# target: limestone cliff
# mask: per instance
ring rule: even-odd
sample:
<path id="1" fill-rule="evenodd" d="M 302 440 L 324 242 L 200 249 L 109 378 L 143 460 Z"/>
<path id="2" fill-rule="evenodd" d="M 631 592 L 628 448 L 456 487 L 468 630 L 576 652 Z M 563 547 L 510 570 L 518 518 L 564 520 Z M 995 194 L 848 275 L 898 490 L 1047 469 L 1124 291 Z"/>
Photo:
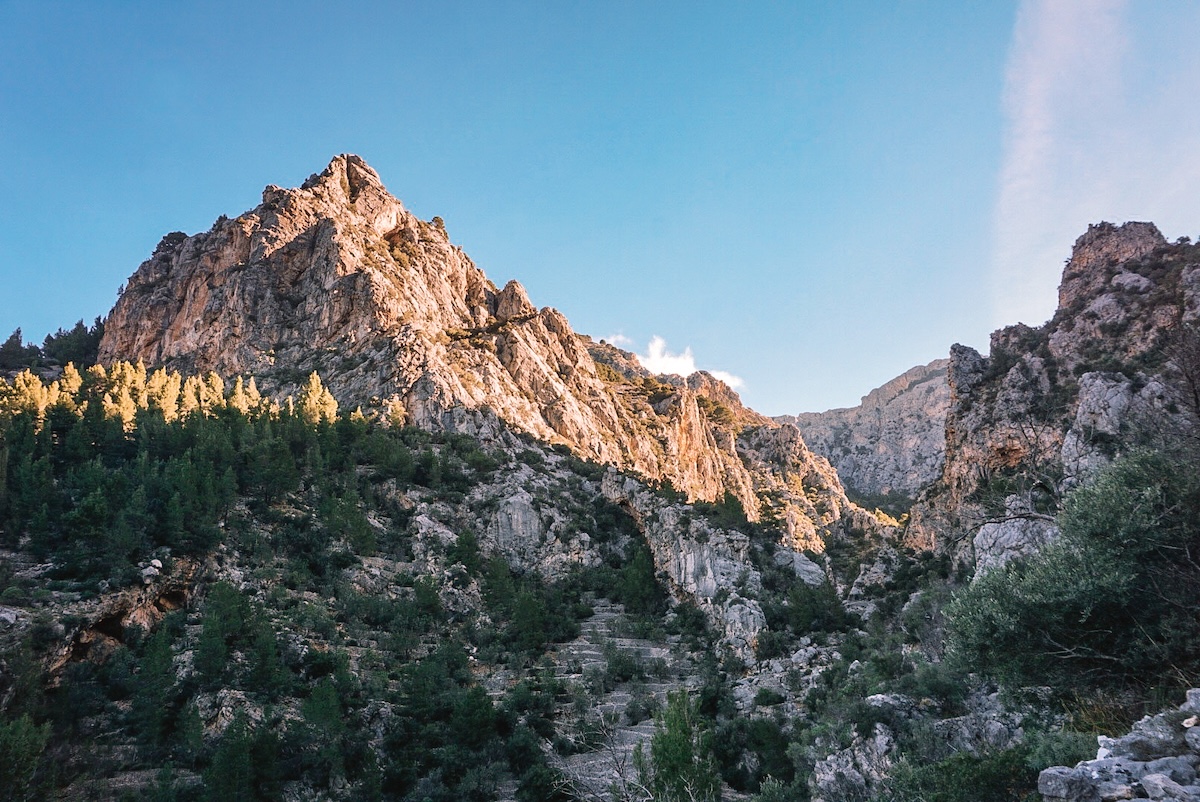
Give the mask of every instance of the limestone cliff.
<path id="1" fill-rule="evenodd" d="M 907 535 L 912 544 L 947 549 L 959 558 L 988 569 L 1055 536 L 1053 521 L 1062 493 L 1153 429 L 1178 422 L 1173 371 L 1165 349 L 1182 325 L 1200 317 L 1200 248 L 1184 240 L 1170 245 L 1150 223 L 1096 224 L 1077 240 L 1060 285 L 1058 309 L 1052 319 L 1036 329 L 1020 323 L 992 333 L 989 356 L 955 344 L 948 368 L 951 407 L 947 417 L 945 471 L 914 508 Z"/>
<path id="2" fill-rule="evenodd" d="M 874 526 L 872 518 L 848 502 L 830 466 L 779 425 L 743 407 L 735 392 L 702 372 L 686 379 L 648 376 L 631 355 L 574 333 L 564 316 L 552 308 L 537 308 L 517 281 L 498 289 L 449 238 L 440 218 L 422 222 L 385 189 L 377 174 L 358 156 L 341 155 L 297 189 L 265 188 L 261 205 L 233 219 L 221 217 L 207 233 L 168 235 L 132 276 L 107 321 L 99 360 L 128 359 L 193 372 L 254 375 L 266 392 L 290 392 L 311 371 L 318 371 L 341 404 L 429 429 L 458 431 L 486 438 L 499 422 L 547 442 L 569 446 L 577 455 L 671 484 L 691 499 L 714 500 L 732 492 L 755 520 L 766 498 L 787 526 L 792 546 L 821 549 L 825 535 L 844 526 Z M 801 486 L 797 477 L 810 477 L 815 484 Z"/>
<path id="3" fill-rule="evenodd" d="M 927 365 L 915 367 L 867 394 L 857 407 L 777 417 L 777 421 L 790 423 L 799 428 L 809 448 L 830 461 L 847 490 L 858 497 L 898 502 L 902 505 L 940 477 L 944 460 L 944 427 L 951 396 L 946 376 L 949 360 L 941 359 Z"/>

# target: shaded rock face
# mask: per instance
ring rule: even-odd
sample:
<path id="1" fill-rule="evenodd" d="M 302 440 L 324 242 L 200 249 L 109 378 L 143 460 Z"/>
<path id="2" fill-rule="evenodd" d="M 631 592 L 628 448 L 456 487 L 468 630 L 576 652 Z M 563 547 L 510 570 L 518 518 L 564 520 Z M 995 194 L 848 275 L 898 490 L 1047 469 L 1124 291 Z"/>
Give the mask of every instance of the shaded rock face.
<path id="1" fill-rule="evenodd" d="M 1151 223 L 1128 223 L 1120 226 L 1104 223 L 1092 226 L 1077 241 L 1059 288 L 1059 306 L 1053 318 L 1038 329 L 1020 323 L 994 332 L 988 357 L 962 345 L 953 346 L 947 372 L 950 401 L 945 430 L 945 463 L 941 479 L 925 492 L 914 509 L 906 535 L 913 546 L 948 549 L 964 562 L 993 567 L 1013 556 L 1033 551 L 1055 534 L 1050 523 L 1063 494 L 1142 437 L 1147 421 L 1176 426 L 1185 424 L 1174 411 L 1171 369 L 1164 350 L 1174 330 L 1200 307 L 1200 286 L 1193 286 L 1200 262 L 1200 248 L 1184 241 L 1169 245 Z"/>
<path id="2" fill-rule="evenodd" d="M 816 763 L 810 782 L 813 802 L 832 802 L 845 799 L 869 799 L 871 790 L 887 777 L 894 764 L 896 751 L 895 739 L 889 729 L 881 724 L 876 724 L 871 737 L 867 738 L 855 734 L 851 746 L 833 753 Z"/>
<path id="3" fill-rule="evenodd" d="M 1051 516 L 1039 514 L 1028 506 L 1027 500 L 1018 495 L 1012 495 L 1005 499 L 1005 509 L 1003 515 L 980 526 L 973 539 L 976 579 L 981 577 L 993 569 L 1001 567 L 1012 559 L 1032 554 L 1058 536 L 1058 529 Z"/>
<path id="4" fill-rule="evenodd" d="M 927 365 L 915 367 L 864 396 L 859 407 L 775 418 L 798 427 L 810 449 L 831 461 L 846 489 L 857 496 L 911 498 L 940 477 L 944 463 L 945 421 L 950 402 L 950 391 L 946 376 L 949 359 L 940 359 Z"/>
<path id="5" fill-rule="evenodd" d="M 728 492 L 740 500 L 752 521 L 759 518 L 762 493 L 770 493 L 793 546 L 820 549 L 830 527 L 850 518 L 871 527 L 874 519 L 852 509 L 829 465 L 775 423 L 743 407 L 735 392 L 706 374 L 651 379 L 630 354 L 577 335 L 559 311 L 536 307 L 517 281 L 498 289 L 448 237 L 440 219 L 424 223 L 387 192 L 376 173 L 357 156 L 341 155 L 297 189 L 265 188 L 261 205 L 233 219 L 221 218 L 205 234 L 169 234 L 132 276 L 107 321 L 99 360 L 129 359 L 191 372 L 254 375 L 266 392 L 291 392 L 314 369 L 341 404 L 428 429 L 454 431 L 488 439 L 502 426 L 571 448 L 578 455 L 671 484 L 691 499 L 716 500 Z M 812 477 L 821 488 L 801 487 L 797 477 Z M 520 504 L 514 500 L 513 525 L 520 529 Z"/>

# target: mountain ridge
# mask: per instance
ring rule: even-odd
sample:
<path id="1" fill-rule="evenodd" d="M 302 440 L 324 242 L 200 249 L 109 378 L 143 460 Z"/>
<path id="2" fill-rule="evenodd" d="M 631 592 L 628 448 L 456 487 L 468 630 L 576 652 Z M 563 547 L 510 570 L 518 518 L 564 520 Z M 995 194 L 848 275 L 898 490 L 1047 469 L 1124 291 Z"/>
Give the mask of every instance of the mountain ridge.
<path id="1" fill-rule="evenodd" d="M 235 218 L 221 217 L 207 233 L 168 235 L 129 280 L 107 320 L 99 360 L 128 359 L 190 372 L 254 375 L 265 392 L 291 392 L 310 371 L 317 371 L 340 403 L 398 422 L 488 438 L 500 424 L 571 449 L 581 456 L 669 483 L 690 499 L 714 501 L 729 493 L 738 499 L 752 522 L 767 510 L 785 523 L 788 546 L 821 550 L 828 535 L 844 529 L 879 530 L 879 521 L 847 500 L 832 466 L 812 453 L 794 431 L 744 407 L 734 391 L 705 373 L 684 378 L 652 377 L 633 369 L 634 357 L 576 334 L 562 314 L 550 307 L 537 308 L 516 280 L 499 290 L 449 237 L 439 217 L 425 223 L 403 207 L 361 157 L 341 154 L 296 190 L 267 186 L 260 206 Z"/>
<path id="2" fill-rule="evenodd" d="M 949 359 L 938 359 L 926 365 L 914 367 L 866 394 L 857 407 L 833 409 L 824 412 L 777 416 L 775 420 L 798 426 L 810 448 L 831 462 L 847 490 L 864 499 L 869 498 L 893 507 L 907 507 L 919 492 L 940 477 L 944 458 L 944 427 L 951 392 L 945 378 Z"/>
<path id="3" fill-rule="evenodd" d="M 1169 355 L 1172 338 L 1200 319 L 1200 272 L 1198 248 L 1185 238 L 1170 244 L 1151 222 L 1096 223 L 1080 236 L 1064 269 L 1055 316 L 1037 328 L 1020 323 L 992 332 L 988 357 L 959 343 L 952 347 L 948 368 L 950 407 L 946 419 L 945 468 L 939 480 L 925 490 L 914 506 L 906 537 L 913 546 L 946 550 L 970 566 L 996 567 L 1014 556 L 1032 553 L 1058 533 L 1052 519 L 1064 494 L 1146 438 L 1146 426 L 1175 428 L 1187 425 L 1178 410 L 1177 369 Z"/>
<path id="4" fill-rule="evenodd" d="M 893 443 L 876 465 L 896 476 L 915 426 L 922 444 L 938 445 L 932 390 L 947 393 L 941 477 L 923 490 L 906 529 L 851 502 L 833 468 L 793 425 L 763 418 L 712 375 L 652 376 L 632 354 L 574 332 L 559 312 L 536 308 L 519 282 L 498 289 L 449 238 L 441 219 L 417 220 L 358 157 L 341 156 L 298 189 L 265 188 L 261 206 L 194 236 L 169 234 L 130 280 L 105 328 L 98 366 L 0 382 L 0 692 L 0 736 L 40 727 L 43 780 L 66 798 L 119 793 L 216 800 L 259 783 L 269 798 L 520 799 L 647 798 L 664 738 L 686 735 L 701 757 L 689 767 L 722 799 L 721 783 L 758 800 L 925 800 L 934 786 L 963 802 L 1000 787 L 1032 794 L 1038 767 L 1093 755 L 1093 740 L 1053 702 L 1004 698 L 1013 671 L 1041 657 L 1042 622 L 1071 634 L 1082 625 L 1076 608 L 1005 590 L 1023 577 L 1003 563 L 1047 556 L 1061 502 L 1077 489 L 1107 503 L 1143 499 L 1086 483 L 1137 445 L 1147 413 L 1166 426 L 1184 414 L 1171 390 L 1170 331 L 1200 321 L 1200 247 L 1166 243 L 1151 224 L 1094 225 L 1076 244 L 1052 322 L 996 331 L 988 357 L 956 344 L 948 361 L 908 370 L 826 424 L 833 434 Z M 1136 638 L 1150 579 L 1200 577 L 1168 549 L 1142 573 L 1137 551 L 1106 553 L 1115 583 L 1101 601 L 1134 613 L 1124 638 Z M 1050 577 L 1052 593 L 1079 593 L 1092 611 L 1085 559 Z M 1194 508 L 1175 503 L 1186 483 L 1158 500 L 1180 518 L 1179 533 L 1196 540 Z M 1029 598 L 1032 618 L 1011 619 L 1004 604 Z M 636 744 L 650 740 L 649 763 L 637 766 Z M 1163 756 L 1195 761 L 1175 742 Z M 1008 637 L 994 638 L 996 616 L 1010 625 Z"/>

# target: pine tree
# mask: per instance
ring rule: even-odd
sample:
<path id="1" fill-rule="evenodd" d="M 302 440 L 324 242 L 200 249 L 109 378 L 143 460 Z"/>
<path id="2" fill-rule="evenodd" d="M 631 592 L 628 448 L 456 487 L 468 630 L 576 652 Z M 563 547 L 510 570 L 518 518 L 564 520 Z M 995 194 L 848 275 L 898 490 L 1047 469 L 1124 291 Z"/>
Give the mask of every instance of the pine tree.
<path id="1" fill-rule="evenodd" d="M 716 766 L 710 732 L 701 720 L 696 705 L 691 702 L 685 689 L 668 693 L 668 706 L 656 723 L 656 730 L 651 740 L 650 757 L 648 763 L 640 746 L 634 756 L 642 784 L 652 791 L 654 799 L 660 802 L 716 802 L 720 796 L 720 783 Z"/>
<path id="2" fill-rule="evenodd" d="M 255 798 L 255 775 L 251 752 L 252 740 L 244 715 L 239 713 L 224 734 L 208 769 L 204 774 L 205 785 L 207 793 L 205 798 L 213 802 L 252 802 Z"/>
<path id="3" fill-rule="evenodd" d="M 36 725 L 25 715 L 11 722 L 0 722 L 0 788 L 4 789 L 5 798 L 17 801 L 33 798 L 34 777 L 40 757 L 49 739 L 50 724 Z"/>
<path id="4" fill-rule="evenodd" d="M 151 408 L 161 411 L 164 420 L 169 423 L 179 418 L 179 407 L 182 379 L 179 373 L 174 372 L 168 373 L 165 369 L 159 368 L 147 379 L 147 389 L 148 403 Z"/>
<path id="5" fill-rule="evenodd" d="M 203 377 L 201 384 L 201 391 L 202 411 L 207 415 L 225 406 L 224 382 L 216 373 L 211 371 Z"/>
<path id="6" fill-rule="evenodd" d="M 314 370 L 301 390 L 298 404 L 301 415 L 306 422 L 314 425 L 324 421 L 331 423 L 336 420 L 338 406 L 336 401 L 326 388 L 322 385 L 319 375 Z"/>
<path id="7" fill-rule="evenodd" d="M 21 329 L 17 328 L 6 341 L 0 344 L 0 370 L 13 370 L 36 363 L 41 355 L 40 349 L 36 346 L 24 346 Z"/>
<path id="8" fill-rule="evenodd" d="M 68 362 L 58 380 L 60 391 L 63 394 L 74 404 L 77 400 L 77 396 L 83 384 L 83 379 L 74 363 Z"/>
<path id="9" fill-rule="evenodd" d="M 170 635 L 166 627 L 160 627 L 149 640 L 140 665 L 133 702 L 133 716 L 140 734 L 153 749 L 161 748 L 165 743 L 170 720 L 169 697 L 175 679 Z"/>
<path id="10" fill-rule="evenodd" d="M 193 414 L 204 410 L 204 389 L 202 380 L 195 376 L 189 376 L 183 382 L 179 406 L 179 417 L 185 419 Z"/>
<path id="11" fill-rule="evenodd" d="M 235 380 L 233 388 L 227 400 L 227 406 L 238 411 L 243 415 L 247 415 L 251 412 L 252 405 L 242 377 L 238 376 Z"/>
<path id="12" fill-rule="evenodd" d="M 270 407 L 263 398 L 257 387 L 255 379 L 251 377 L 246 385 L 246 395 L 250 410 L 255 414 L 260 414 Z M 275 408 L 273 414 L 278 414 L 278 408 Z"/>

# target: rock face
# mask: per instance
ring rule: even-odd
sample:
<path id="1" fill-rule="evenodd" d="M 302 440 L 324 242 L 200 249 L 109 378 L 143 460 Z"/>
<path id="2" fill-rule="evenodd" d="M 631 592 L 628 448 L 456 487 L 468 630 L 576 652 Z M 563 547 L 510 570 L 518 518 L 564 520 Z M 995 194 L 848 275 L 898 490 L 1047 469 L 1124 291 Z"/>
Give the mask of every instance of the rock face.
<path id="1" fill-rule="evenodd" d="M 865 738 L 855 733 L 851 746 L 833 753 L 816 763 L 810 783 L 813 791 L 812 799 L 816 802 L 832 802 L 845 799 L 869 799 L 871 790 L 887 777 L 893 766 L 896 749 L 895 739 L 887 727 L 877 723 L 871 737 Z"/>
<path id="2" fill-rule="evenodd" d="M 942 359 L 912 369 L 867 394 L 858 407 L 777 417 L 777 421 L 790 423 L 799 428 L 808 446 L 832 463 L 848 492 L 861 497 L 889 497 L 910 499 L 941 476 L 944 460 L 944 432 L 946 415 L 950 404 L 950 391 L 946 376 L 949 360 Z"/>
<path id="3" fill-rule="evenodd" d="M 874 519 L 849 503 L 828 463 L 809 452 L 795 432 L 743 407 L 735 392 L 708 375 L 650 378 L 631 355 L 575 334 L 559 311 L 536 307 L 516 281 L 499 290 L 449 238 L 440 219 L 420 221 L 386 190 L 375 172 L 357 156 L 341 155 L 297 189 L 265 188 L 261 205 L 233 219 L 221 217 L 206 234 L 169 234 L 132 277 L 106 322 L 100 362 L 125 359 L 192 372 L 255 376 L 267 392 L 290 392 L 314 369 L 341 404 L 429 429 L 455 431 L 487 438 L 498 423 L 553 444 L 564 444 L 580 456 L 672 484 L 690 499 L 716 500 L 731 492 L 755 521 L 766 496 L 787 526 L 791 546 L 821 549 L 825 536 L 848 520 L 856 527 L 873 526 Z"/>
<path id="4" fill-rule="evenodd" d="M 1097 802 L 1104 800 L 1147 798 L 1152 799 L 1200 800 L 1200 786 L 1197 782 L 1197 769 L 1200 763 L 1200 689 L 1187 691 L 1187 701 L 1177 709 L 1144 718 L 1135 724 L 1129 734 L 1116 738 L 1100 737 L 1097 758 L 1071 767 L 1057 766 L 1041 771 L 1037 788 L 1047 802 Z"/>
<path id="5" fill-rule="evenodd" d="M 743 597 L 736 589 L 740 581 L 747 591 L 761 589 L 761 577 L 750 564 L 750 544 L 747 536 L 736 531 L 712 530 L 706 522 L 689 515 L 686 507 L 665 503 L 659 495 L 647 490 L 635 481 L 611 471 L 604 478 L 601 489 L 605 497 L 627 509 L 638 523 L 652 552 L 656 568 L 665 576 L 668 586 L 677 598 L 695 602 L 723 636 L 724 640 L 740 658 L 752 662 L 758 635 L 765 626 L 764 614 L 758 601 Z"/>
<path id="6" fill-rule="evenodd" d="M 1038 329 L 1019 324 L 992 333 L 989 357 L 962 345 L 953 346 L 946 376 L 950 390 L 943 475 L 915 505 L 907 536 L 912 545 L 950 550 L 959 560 L 989 568 L 1035 548 L 1055 535 L 1051 522 L 1062 494 L 1144 435 L 1146 426 L 1184 425 L 1173 396 L 1172 369 L 1165 350 L 1174 330 L 1200 316 L 1200 248 L 1185 241 L 1169 245 L 1151 223 L 1128 223 L 1120 226 L 1104 223 L 1092 226 L 1077 241 L 1060 286 L 1058 308 L 1053 318 Z"/>

